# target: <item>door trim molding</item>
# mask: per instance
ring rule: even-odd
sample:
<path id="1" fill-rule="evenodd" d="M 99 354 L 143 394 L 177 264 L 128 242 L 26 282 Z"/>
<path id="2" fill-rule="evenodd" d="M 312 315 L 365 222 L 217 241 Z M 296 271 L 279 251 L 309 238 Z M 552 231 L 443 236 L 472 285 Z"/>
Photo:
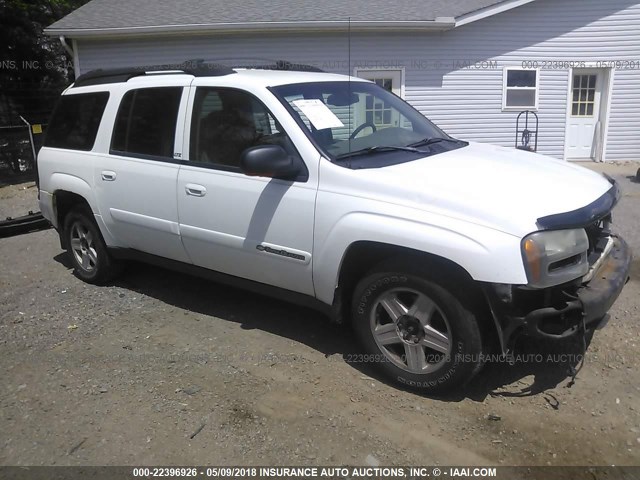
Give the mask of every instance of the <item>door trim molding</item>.
<path id="1" fill-rule="evenodd" d="M 180 231 L 178 223 L 172 221 L 132 212 L 113 208 L 109 208 L 109 213 L 114 220 L 131 225 L 178 236 L 180 235 Z"/>

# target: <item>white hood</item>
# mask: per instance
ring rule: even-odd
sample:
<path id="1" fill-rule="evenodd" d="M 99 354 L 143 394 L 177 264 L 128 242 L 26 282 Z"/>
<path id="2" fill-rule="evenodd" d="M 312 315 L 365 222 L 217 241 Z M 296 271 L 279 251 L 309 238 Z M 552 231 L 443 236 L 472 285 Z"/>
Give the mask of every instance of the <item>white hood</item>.
<path id="1" fill-rule="evenodd" d="M 388 193 L 383 195 L 386 201 L 391 201 L 480 224 L 514 235 L 522 236 L 538 229 L 536 222 L 539 217 L 572 211 L 590 204 L 608 191 L 612 186 L 603 176 L 580 166 L 545 156 L 509 148 L 471 142 L 469 146 L 418 160 L 382 168 L 357 171 L 359 175 L 365 174 L 368 183 L 380 185 L 373 191 Z"/>

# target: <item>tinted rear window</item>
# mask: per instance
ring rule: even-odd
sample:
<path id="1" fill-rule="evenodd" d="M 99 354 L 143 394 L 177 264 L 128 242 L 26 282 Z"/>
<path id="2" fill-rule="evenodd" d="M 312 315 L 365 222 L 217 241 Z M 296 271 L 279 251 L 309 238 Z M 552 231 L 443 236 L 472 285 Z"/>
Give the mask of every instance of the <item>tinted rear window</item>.
<path id="1" fill-rule="evenodd" d="M 97 92 L 93 93 L 68 95 L 62 96 L 53 113 L 46 135 L 44 146 L 51 147 L 88 151 L 93 148 L 98 130 L 109 96 L 109 92 Z"/>
<path id="2" fill-rule="evenodd" d="M 116 119 L 111 149 L 120 153 L 150 156 L 173 157 L 174 143 L 178 111 L 183 87 L 158 87 L 132 90 L 125 94 L 121 102 Z"/>

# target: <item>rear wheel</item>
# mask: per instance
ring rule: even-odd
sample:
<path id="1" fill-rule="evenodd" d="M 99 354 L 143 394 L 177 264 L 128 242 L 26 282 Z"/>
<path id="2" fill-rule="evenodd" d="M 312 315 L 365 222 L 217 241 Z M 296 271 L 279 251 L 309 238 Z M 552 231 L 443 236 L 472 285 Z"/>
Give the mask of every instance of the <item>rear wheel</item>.
<path id="1" fill-rule="evenodd" d="M 64 228 L 64 234 L 69 256 L 74 268 L 74 273 L 81 279 L 89 283 L 103 284 L 115 278 L 121 272 L 121 264 L 113 259 L 108 252 L 106 246 L 90 210 L 85 206 L 75 208 L 65 217 Z"/>
<path id="2" fill-rule="evenodd" d="M 478 371 L 482 361 L 482 342 L 480 329 L 471 306 L 466 305 L 463 298 L 449 282 L 435 280 L 432 275 L 417 271 L 412 266 L 400 264 L 390 264 L 377 269 L 359 282 L 354 293 L 352 311 L 355 332 L 361 343 L 387 377 L 405 386 L 429 392 L 440 392 L 463 385 Z"/>

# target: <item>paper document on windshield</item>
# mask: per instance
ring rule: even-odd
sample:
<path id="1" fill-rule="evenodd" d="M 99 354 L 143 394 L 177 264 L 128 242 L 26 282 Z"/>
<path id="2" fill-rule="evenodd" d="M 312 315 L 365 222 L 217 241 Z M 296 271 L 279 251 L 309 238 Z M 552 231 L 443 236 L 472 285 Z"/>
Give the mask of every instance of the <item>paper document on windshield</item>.
<path id="1" fill-rule="evenodd" d="M 299 108 L 302 113 L 306 116 L 316 129 L 320 130 L 328 128 L 344 127 L 343 123 L 320 99 L 302 99 L 293 101 L 294 105 Z"/>

